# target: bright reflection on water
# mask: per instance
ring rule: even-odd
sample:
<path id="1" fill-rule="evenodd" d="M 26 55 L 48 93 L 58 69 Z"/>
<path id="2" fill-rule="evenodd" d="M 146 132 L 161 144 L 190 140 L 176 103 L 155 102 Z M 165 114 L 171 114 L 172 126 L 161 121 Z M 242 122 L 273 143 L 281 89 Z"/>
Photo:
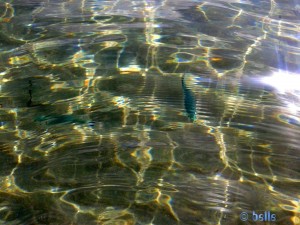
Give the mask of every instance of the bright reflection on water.
<path id="1" fill-rule="evenodd" d="M 270 223 L 252 221 L 251 213 L 269 211 L 276 215 L 276 221 L 269 224 L 300 225 L 300 141 L 300 53 L 299 32 L 300 6 L 297 0 L 202 1 L 198 0 L 116 1 L 80 0 L 0 0 L 0 224 L 44 225 L 48 224 L 159 225 L 179 224 L 183 225 L 216 224 L 225 225 Z M 244 222 L 240 218 L 241 211 L 249 213 L 249 220 Z"/>

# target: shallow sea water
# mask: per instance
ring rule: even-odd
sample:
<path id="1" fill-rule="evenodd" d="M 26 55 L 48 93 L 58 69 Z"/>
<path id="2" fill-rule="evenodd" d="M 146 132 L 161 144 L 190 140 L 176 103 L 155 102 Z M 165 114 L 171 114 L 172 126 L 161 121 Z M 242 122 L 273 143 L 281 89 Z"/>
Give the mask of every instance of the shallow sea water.
<path id="1" fill-rule="evenodd" d="M 0 224 L 15 225 L 176 225 L 218 225 L 267 224 L 300 225 L 300 52 L 300 3 L 295 0 L 234 0 L 224 1 L 176 0 L 112 1 L 90 0 L 0 0 Z M 259 213 L 269 212 L 276 215 L 276 221 L 254 221 L 253 212 Z M 248 213 L 248 220 L 240 217 Z"/>

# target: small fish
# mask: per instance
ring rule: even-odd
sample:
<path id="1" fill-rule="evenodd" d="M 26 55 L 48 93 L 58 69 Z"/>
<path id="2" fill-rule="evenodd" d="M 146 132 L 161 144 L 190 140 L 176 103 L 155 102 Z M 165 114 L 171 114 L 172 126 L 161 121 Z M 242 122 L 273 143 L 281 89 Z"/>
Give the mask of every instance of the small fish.
<path id="1" fill-rule="evenodd" d="M 186 86 L 185 79 L 185 74 L 182 78 L 182 86 L 184 97 L 184 102 L 185 110 L 189 119 L 193 122 L 196 120 L 196 99 L 194 93 Z"/>
<path id="2" fill-rule="evenodd" d="M 95 126 L 95 122 L 93 121 L 87 121 L 83 119 L 75 117 L 76 116 L 70 115 L 50 115 L 46 116 L 40 116 L 34 119 L 36 120 L 33 121 L 40 122 L 44 122 L 48 125 L 52 125 L 68 123 L 82 124 L 86 124 L 91 128 L 93 128 Z"/>

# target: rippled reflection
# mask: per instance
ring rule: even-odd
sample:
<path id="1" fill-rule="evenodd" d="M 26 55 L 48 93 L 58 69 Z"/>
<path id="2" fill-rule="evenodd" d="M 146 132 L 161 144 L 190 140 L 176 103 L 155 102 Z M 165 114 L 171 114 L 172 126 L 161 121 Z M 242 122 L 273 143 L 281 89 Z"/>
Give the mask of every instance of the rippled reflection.
<path id="1" fill-rule="evenodd" d="M 251 220 L 244 222 L 240 220 L 240 212 L 269 211 L 276 214 L 276 224 L 300 224 L 300 194 L 299 146 L 300 128 L 299 5 L 298 1 L 258 0 L 238 1 L 180 1 L 160 0 L 156 1 L 40 0 L 0 0 L 0 224 L 97 224 L 110 225 L 223 224 L 259 224 Z"/>

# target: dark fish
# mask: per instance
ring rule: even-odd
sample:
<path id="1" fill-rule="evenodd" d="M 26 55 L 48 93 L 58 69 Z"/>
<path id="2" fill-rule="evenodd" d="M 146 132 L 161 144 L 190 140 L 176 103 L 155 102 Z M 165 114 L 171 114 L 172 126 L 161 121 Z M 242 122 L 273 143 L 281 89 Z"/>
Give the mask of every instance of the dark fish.
<path id="1" fill-rule="evenodd" d="M 50 115 L 48 116 L 40 116 L 36 118 L 35 119 L 36 122 L 46 122 L 47 125 L 53 125 L 65 123 L 72 123 L 81 124 L 85 123 L 85 121 L 77 118 L 71 115 Z"/>
<path id="2" fill-rule="evenodd" d="M 30 79 L 29 82 L 29 91 L 28 89 L 29 95 L 29 99 L 27 103 L 27 107 L 31 107 L 32 105 L 32 83 Z"/>
<path id="3" fill-rule="evenodd" d="M 182 85 L 184 97 L 184 102 L 185 110 L 189 119 L 192 121 L 195 121 L 196 119 L 196 99 L 194 94 L 186 85 L 185 80 L 185 76 L 183 76 L 182 79 Z"/>
<path id="4" fill-rule="evenodd" d="M 28 106 L 26 107 L 32 107 L 41 106 L 45 106 L 42 104 L 33 104 L 32 99 L 32 82 L 33 81 L 29 80 L 29 91 L 28 89 L 29 96 L 29 100 L 28 100 L 26 105 Z"/>

